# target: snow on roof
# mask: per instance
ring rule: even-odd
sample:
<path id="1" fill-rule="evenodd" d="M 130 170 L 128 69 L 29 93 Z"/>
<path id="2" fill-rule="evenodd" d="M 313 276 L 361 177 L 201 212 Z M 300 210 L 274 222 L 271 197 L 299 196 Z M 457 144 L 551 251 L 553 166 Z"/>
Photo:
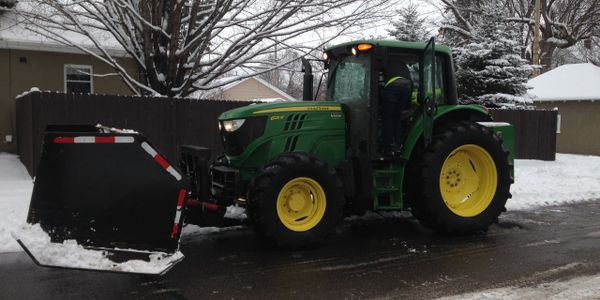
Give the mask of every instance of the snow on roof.
<path id="1" fill-rule="evenodd" d="M 534 102 L 550 101 L 595 100 L 600 100 L 600 67 L 590 63 L 582 63 L 580 64 L 574 64 L 564 65 L 542 74 L 528 81 L 528 85 L 534 88 L 527 92 L 534 96 Z"/>
<path id="2" fill-rule="evenodd" d="M 82 54 L 83 52 L 77 48 L 60 43 L 47 37 L 42 36 L 27 29 L 27 25 L 23 17 L 12 11 L 8 11 L 0 14 L 0 49 L 12 49 L 69 53 L 78 53 Z M 102 42 L 103 46 L 111 55 L 118 56 L 127 56 L 126 52 L 122 47 L 110 33 L 98 30 L 93 36 Z M 99 53 L 90 39 L 83 35 L 72 32 L 64 31 L 59 34 L 74 44 L 82 46 L 95 52 Z M 21 1 L 17 3 L 16 9 L 24 11 L 34 11 L 32 1 Z"/>

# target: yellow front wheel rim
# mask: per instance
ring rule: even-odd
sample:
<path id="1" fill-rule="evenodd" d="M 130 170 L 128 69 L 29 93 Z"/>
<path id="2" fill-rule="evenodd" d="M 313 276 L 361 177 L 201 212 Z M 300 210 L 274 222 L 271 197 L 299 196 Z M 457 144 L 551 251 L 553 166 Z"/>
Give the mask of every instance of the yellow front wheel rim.
<path id="1" fill-rule="evenodd" d="M 277 198 L 277 213 L 280 220 L 284 226 L 293 231 L 302 232 L 310 230 L 318 224 L 322 219 L 325 213 L 326 205 L 326 196 L 324 190 L 318 182 L 308 177 L 298 177 L 287 182 L 280 191 Z"/>
<path id="2" fill-rule="evenodd" d="M 447 207 L 458 216 L 467 217 L 477 216 L 486 210 L 491 203 L 495 195 L 498 181 L 497 171 L 495 163 L 489 152 L 479 146 L 472 144 L 467 144 L 459 147 L 454 150 L 448 155 L 443 164 L 441 169 L 439 182 L 441 195 Z"/>

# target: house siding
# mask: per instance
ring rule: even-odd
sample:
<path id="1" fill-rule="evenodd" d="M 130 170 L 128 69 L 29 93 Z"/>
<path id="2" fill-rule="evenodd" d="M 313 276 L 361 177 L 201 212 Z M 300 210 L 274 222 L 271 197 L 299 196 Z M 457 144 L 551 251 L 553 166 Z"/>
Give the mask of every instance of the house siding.
<path id="1" fill-rule="evenodd" d="M 283 96 L 278 93 L 274 91 L 270 88 L 262 84 L 253 78 L 248 79 L 238 84 L 223 92 L 220 98 L 224 99 L 237 100 L 250 101 L 256 99 L 263 98 L 283 98 Z"/>
<path id="2" fill-rule="evenodd" d="M 547 109 L 551 109 L 558 108 L 558 113 L 560 116 L 560 133 L 557 134 L 557 152 L 566 153 L 600 155 L 600 117 L 600 100 L 595 101 L 565 101 L 539 102 L 535 104 L 538 108 Z"/>
<path id="3" fill-rule="evenodd" d="M 21 93 L 29 90 L 33 87 L 37 87 L 41 90 L 64 91 L 64 64 L 91 65 L 95 74 L 105 74 L 114 73 L 113 69 L 99 60 L 89 55 L 64 53 L 7 49 L 0 49 L 0 152 L 16 152 L 15 97 Z M 93 92 L 99 94 L 115 94 L 128 95 L 132 93 L 117 75 L 98 77 L 93 77 Z M 132 61 L 122 61 L 127 69 L 135 72 L 135 66 Z M 6 143 L 5 135 L 13 135 L 13 143 Z M 22 57 L 26 59 L 25 63 L 19 62 Z"/>

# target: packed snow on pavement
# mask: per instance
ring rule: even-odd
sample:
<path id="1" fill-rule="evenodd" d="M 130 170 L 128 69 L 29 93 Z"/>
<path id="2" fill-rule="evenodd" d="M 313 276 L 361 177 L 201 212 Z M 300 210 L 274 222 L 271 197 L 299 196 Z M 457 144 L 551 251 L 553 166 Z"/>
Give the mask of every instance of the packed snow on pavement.
<path id="1" fill-rule="evenodd" d="M 552 300 L 565 299 L 598 299 L 600 292 L 600 275 L 592 275 L 572 278 L 565 281 L 554 281 L 541 283 L 533 286 L 515 286 L 485 290 L 471 293 L 441 298 L 444 300 L 471 300 L 494 299 L 510 300 L 512 299 L 527 300 L 548 299 Z"/>

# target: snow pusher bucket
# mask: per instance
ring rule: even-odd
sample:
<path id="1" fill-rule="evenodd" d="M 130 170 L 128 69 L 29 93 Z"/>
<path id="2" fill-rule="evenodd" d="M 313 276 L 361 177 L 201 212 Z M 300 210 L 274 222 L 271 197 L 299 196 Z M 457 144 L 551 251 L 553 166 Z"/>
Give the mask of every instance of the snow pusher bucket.
<path id="1" fill-rule="evenodd" d="M 144 136 L 135 132 L 125 132 L 98 126 L 65 125 L 61 126 L 48 126 L 37 172 L 27 220 L 28 224 L 15 236 L 21 245 L 36 263 L 42 266 L 150 274 L 163 274 L 184 257 L 179 251 L 179 242 L 187 194 L 188 180 L 174 165 L 170 164 Z"/>

